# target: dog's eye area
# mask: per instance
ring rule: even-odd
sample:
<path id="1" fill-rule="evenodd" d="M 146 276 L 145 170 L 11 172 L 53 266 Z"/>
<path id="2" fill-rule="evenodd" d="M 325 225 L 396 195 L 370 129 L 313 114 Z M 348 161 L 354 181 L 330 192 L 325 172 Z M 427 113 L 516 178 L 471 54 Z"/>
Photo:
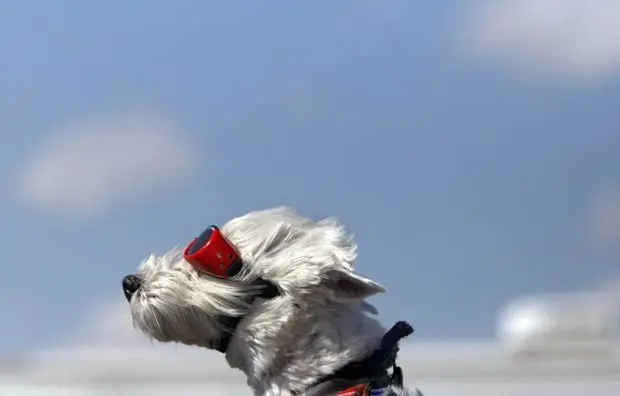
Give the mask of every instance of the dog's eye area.
<path id="1" fill-rule="evenodd" d="M 213 231 L 213 227 L 209 227 L 198 237 L 191 247 L 188 252 L 190 254 L 194 254 L 200 250 L 210 239 L 212 235 Z"/>

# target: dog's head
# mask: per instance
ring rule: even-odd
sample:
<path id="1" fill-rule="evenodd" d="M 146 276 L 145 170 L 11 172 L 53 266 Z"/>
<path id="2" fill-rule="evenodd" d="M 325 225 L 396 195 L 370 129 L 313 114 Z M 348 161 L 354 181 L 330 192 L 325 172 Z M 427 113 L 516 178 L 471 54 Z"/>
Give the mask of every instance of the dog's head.
<path id="1" fill-rule="evenodd" d="M 130 304 L 132 317 L 136 327 L 153 339 L 164 342 L 176 342 L 218 349 L 226 335 L 234 332 L 236 321 L 264 321 L 254 325 L 255 330 L 277 325 L 288 312 L 303 311 L 306 316 L 337 305 L 359 303 L 369 296 L 385 291 L 382 286 L 355 273 L 356 246 L 340 224 L 334 218 L 315 221 L 305 218 L 286 207 L 248 213 L 230 221 L 219 229 L 211 228 L 184 249 L 175 249 L 162 256 L 150 256 L 140 266 L 138 272 L 123 279 L 123 290 Z M 211 244 L 218 248 L 207 251 L 200 250 Z M 260 315 L 268 311 L 271 315 Z M 271 323 L 264 323 L 267 317 Z"/>

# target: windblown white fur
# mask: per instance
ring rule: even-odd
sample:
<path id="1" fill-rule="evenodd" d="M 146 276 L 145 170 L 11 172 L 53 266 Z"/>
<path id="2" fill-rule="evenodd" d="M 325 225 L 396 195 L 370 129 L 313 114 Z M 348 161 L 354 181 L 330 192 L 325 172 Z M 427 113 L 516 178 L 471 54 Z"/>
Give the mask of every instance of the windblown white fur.
<path id="1" fill-rule="evenodd" d="M 385 330 L 378 321 L 365 313 L 375 309 L 363 299 L 386 290 L 380 285 L 355 273 L 356 246 L 343 227 L 334 218 L 315 221 L 302 217 L 288 208 L 282 207 L 250 213 L 232 220 L 221 228 L 222 233 L 239 251 L 248 270 L 231 280 L 222 280 L 197 272 L 182 258 L 182 249 L 176 248 L 162 256 L 151 256 L 142 263 L 137 274 L 142 280 L 142 286 L 129 302 L 135 326 L 153 339 L 164 342 L 177 342 L 211 348 L 224 331 L 216 318 L 222 315 L 243 317 L 232 338 L 225 357 L 230 366 L 242 370 L 247 376 L 247 382 L 256 395 L 283 396 L 298 394 L 316 381 L 349 362 L 363 358 L 376 347 Z M 281 290 L 281 296 L 268 300 L 257 299 L 250 306 L 246 303 L 248 295 L 259 292 L 256 286 L 248 286 L 258 277 L 271 281 Z M 415 395 L 416 391 L 394 390 L 397 395 Z"/>

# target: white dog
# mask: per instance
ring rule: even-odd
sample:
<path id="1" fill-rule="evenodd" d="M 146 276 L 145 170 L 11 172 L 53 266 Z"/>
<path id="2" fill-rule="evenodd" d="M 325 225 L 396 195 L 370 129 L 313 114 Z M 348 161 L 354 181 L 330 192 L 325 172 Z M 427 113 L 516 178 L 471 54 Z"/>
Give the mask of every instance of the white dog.
<path id="1" fill-rule="evenodd" d="M 162 342 L 177 342 L 222 351 L 231 367 L 241 369 L 247 376 L 247 382 L 256 395 L 275 396 L 316 395 L 419 395 L 419 391 L 408 391 L 402 387 L 402 372 L 395 364 L 398 340 L 414 331 L 403 321 L 387 332 L 376 319 L 366 315 L 377 311 L 363 300 L 386 290 L 379 284 L 354 272 L 356 246 L 340 224 L 332 218 L 316 222 L 303 217 L 288 208 L 276 208 L 250 213 L 232 220 L 219 229 L 213 225 L 184 249 L 175 249 L 159 257 L 152 255 L 143 262 L 137 274 L 123 278 L 123 290 L 129 302 L 134 325 L 149 337 Z"/>

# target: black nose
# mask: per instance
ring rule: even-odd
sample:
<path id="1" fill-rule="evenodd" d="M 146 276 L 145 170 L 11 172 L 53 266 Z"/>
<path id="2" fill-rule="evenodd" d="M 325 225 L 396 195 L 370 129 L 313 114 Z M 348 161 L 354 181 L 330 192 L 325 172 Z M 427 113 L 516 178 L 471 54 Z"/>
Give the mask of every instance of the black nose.
<path id="1" fill-rule="evenodd" d="M 135 275 L 128 275 L 123 278 L 122 283 L 123 290 L 124 294 L 128 301 L 130 301 L 133 295 L 137 292 L 141 285 L 141 279 Z"/>

